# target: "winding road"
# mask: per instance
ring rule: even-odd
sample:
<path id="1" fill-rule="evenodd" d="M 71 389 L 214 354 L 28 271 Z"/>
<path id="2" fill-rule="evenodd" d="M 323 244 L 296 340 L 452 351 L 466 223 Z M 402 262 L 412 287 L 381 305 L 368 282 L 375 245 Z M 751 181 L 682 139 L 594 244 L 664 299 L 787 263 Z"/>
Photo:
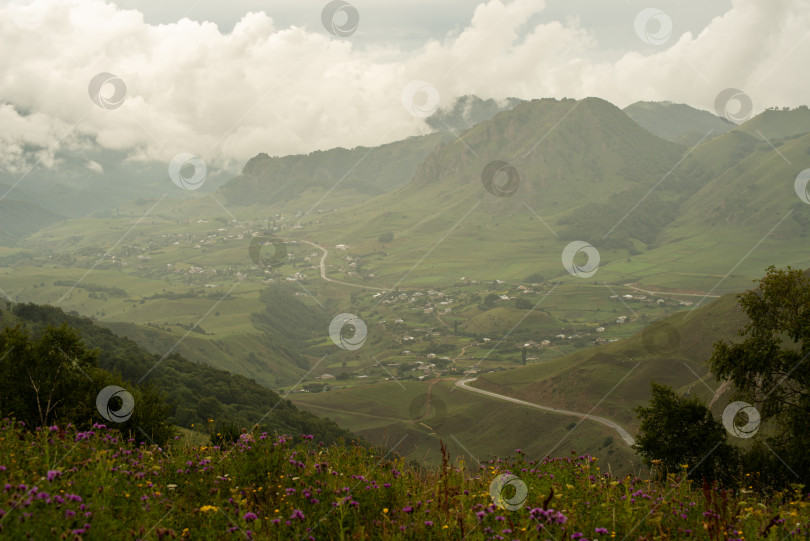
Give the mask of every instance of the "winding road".
<path id="1" fill-rule="evenodd" d="M 468 391 L 477 393 L 498 399 L 521 405 L 555 413 L 576 417 L 582 419 L 586 419 L 600 423 L 614 430 L 629 447 L 635 444 L 634 438 L 623 428 L 617 423 L 604 417 L 545 406 L 540 405 L 503 395 L 468 386 L 467 384 L 478 378 L 468 378 L 455 381 L 455 386 Z"/>
<path id="2" fill-rule="evenodd" d="M 328 250 L 325 248 L 310 241 L 304 240 L 299 241 L 312 246 L 322 251 L 323 254 L 320 260 L 320 272 L 321 278 L 325 281 L 348 286 L 381 291 L 388 291 L 387 289 L 383 288 L 340 281 L 329 278 L 326 274 L 326 270 L 325 261 L 328 255 Z"/>

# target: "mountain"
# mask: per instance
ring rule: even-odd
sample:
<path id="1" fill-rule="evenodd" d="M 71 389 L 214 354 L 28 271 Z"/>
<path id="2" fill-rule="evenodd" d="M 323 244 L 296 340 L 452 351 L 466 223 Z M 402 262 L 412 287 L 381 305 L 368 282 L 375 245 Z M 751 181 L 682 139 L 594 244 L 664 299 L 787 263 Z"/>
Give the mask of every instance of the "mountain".
<path id="1" fill-rule="evenodd" d="M 453 133 L 460 133 L 480 123 L 490 119 L 500 112 L 511 109 L 524 101 L 516 98 L 508 98 L 502 101 L 497 101 L 491 98 L 485 100 L 473 95 L 465 95 L 456 99 L 452 107 L 439 109 L 432 115 L 425 119 L 428 125 L 438 132 L 449 131 Z"/>
<path id="2" fill-rule="evenodd" d="M 426 120 L 433 133 L 375 147 L 338 148 L 301 155 L 274 157 L 262 153 L 249 160 L 240 174 L 225 185 L 221 192 L 228 204 L 243 206 L 268 205 L 275 209 L 306 211 L 325 197 L 321 210 L 329 210 L 358 203 L 404 186 L 411 180 L 418 166 L 440 143 L 451 141 L 458 133 L 490 119 L 500 112 L 511 109 L 522 101 L 512 97 L 499 103 L 492 99 L 484 100 L 476 96 L 461 96 L 451 107 L 440 109 Z"/>
<path id="3" fill-rule="evenodd" d="M 353 204 L 390 191 L 404 185 L 409 181 L 420 162 L 449 135 L 439 133 L 422 136 L 418 136 L 373 148 L 359 147 L 352 149 L 339 148 L 302 155 L 276 157 L 260 154 L 248 161 L 241 174 L 229 181 L 220 191 L 229 205 L 247 206 L 255 204 L 268 205 L 276 209 L 291 209 L 304 211 L 328 194 L 328 198 L 320 208 L 326 209 Z"/>
<path id="4" fill-rule="evenodd" d="M 676 205 L 670 201 L 681 197 L 677 178 L 647 198 L 646 204 L 629 213 L 633 206 L 674 167 L 685 151 L 684 147 L 652 136 L 614 105 L 595 97 L 579 101 L 546 99 L 524 102 L 462 133 L 461 139 L 439 144 L 417 168 L 412 181 L 402 188 L 340 212 L 304 221 L 304 234 L 318 237 L 328 244 L 350 243 L 358 253 L 370 253 L 382 249 L 377 240 L 381 232 L 395 232 L 395 241 L 386 245 L 386 253 L 379 264 L 384 281 L 395 282 L 401 272 L 392 275 L 384 269 L 417 261 L 441 234 L 453 228 L 453 235 L 443 246 L 445 261 L 463 275 L 471 268 L 492 280 L 498 276 L 487 272 L 497 267 L 497 260 L 521 261 L 513 268 L 515 280 L 539 270 L 529 262 L 529 253 L 537 253 L 538 237 L 548 237 L 548 231 L 535 220 L 538 215 L 556 231 L 561 240 L 586 239 L 594 242 L 614 227 L 609 240 L 614 248 L 632 248 L 638 237 L 647 242 L 674 217 Z M 509 162 L 519 177 L 515 197 L 498 197 L 488 193 L 481 180 L 486 166 L 496 161 Z M 543 256 L 553 265 L 552 276 L 564 271 L 558 263 L 564 244 Z"/>
<path id="5" fill-rule="evenodd" d="M 678 104 L 670 102 L 648 102 L 640 101 L 630 105 L 623 109 L 626 114 L 641 126 L 657 136 L 667 140 L 690 146 L 696 144 L 704 138 L 709 139 L 723 134 L 735 128 L 735 124 L 706 111 L 700 110 L 684 104 Z"/>

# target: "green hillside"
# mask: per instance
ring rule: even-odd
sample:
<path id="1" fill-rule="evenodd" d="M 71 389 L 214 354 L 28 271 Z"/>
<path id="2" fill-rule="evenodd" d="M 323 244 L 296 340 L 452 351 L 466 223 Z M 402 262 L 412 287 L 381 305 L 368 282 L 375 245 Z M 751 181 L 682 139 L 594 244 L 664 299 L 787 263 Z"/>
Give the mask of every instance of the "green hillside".
<path id="1" fill-rule="evenodd" d="M 649 400 L 649 382 L 654 381 L 671 386 L 680 391 L 702 396 L 708 403 L 713 398 L 710 389 L 715 390 L 719 384 L 710 376 L 705 363 L 711 354 L 713 344 L 719 340 L 734 340 L 738 329 L 745 323 L 745 317 L 737 305 L 736 295 L 730 293 L 698 310 L 680 312 L 651 324 L 642 331 L 627 339 L 593 348 L 585 349 L 564 357 L 504 372 L 484 374 L 472 385 L 484 389 L 533 402 L 585 412 L 598 403 L 595 413 L 615 419 L 631 427 L 635 426 L 636 420 L 632 409 Z"/>
<path id="2" fill-rule="evenodd" d="M 5 199 L 0 202 L 0 243 L 6 245 L 13 245 L 18 241 L 43 228 L 64 219 L 62 215 L 45 209 L 33 203 L 12 199 Z M 0 192 L 5 193 L 1 185 Z"/>
<path id="3" fill-rule="evenodd" d="M 735 124 L 706 111 L 696 109 L 687 105 L 668 102 L 645 102 L 641 101 L 632 104 L 623 109 L 626 114 L 641 126 L 657 136 L 667 140 L 687 145 L 695 145 L 712 130 L 706 139 L 717 137 L 735 128 Z"/>
<path id="4" fill-rule="evenodd" d="M 158 390 L 163 392 L 171 405 L 169 421 L 179 426 L 189 428 L 195 425 L 198 430 L 208 425 L 208 419 L 214 419 L 218 428 L 232 422 L 247 427 L 257 423 L 274 430 L 291 433 L 313 433 L 325 441 L 334 441 L 339 438 L 349 438 L 349 434 L 327 419 L 320 419 L 300 411 L 273 391 L 248 378 L 187 360 L 175 353 L 166 357 L 146 352 L 129 339 L 117 336 L 107 329 L 95 325 L 90 319 L 66 313 L 55 307 L 29 304 L 17 304 L 0 311 L 0 328 L 22 324 L 38 334 L 47 326 L 67 325 L 78 330 L 87 347 L 98 350 L 98 367 L 117 374 L 130 383 L 150 383 Z"/>
<path id="5" fill-rule="evenodd" d="M 752 118 L 740 126 L 737 130 L 744 132 L 761 140 L 763 136 L 769 139 L 781 139 L 796 136 L 802 134 L 810 133 L 810 109 L 806 105 L 793 109 L 769 109 Z"/>

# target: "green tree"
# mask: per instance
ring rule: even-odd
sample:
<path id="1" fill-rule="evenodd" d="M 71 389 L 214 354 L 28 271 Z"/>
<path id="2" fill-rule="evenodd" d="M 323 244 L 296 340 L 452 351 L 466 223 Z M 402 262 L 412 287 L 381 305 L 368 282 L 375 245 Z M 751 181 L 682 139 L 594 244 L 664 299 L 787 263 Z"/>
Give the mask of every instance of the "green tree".
<path id="1" fill-rule="evenodd" d="M 657 465 L 670 473 L 683 471 L 683 465 L 687 466 L 691 477 L 699 479 L 729 481 L 735 462 L 734 448 L 726 442 L 727 433 L 721 423 L 714 419 L 709 409 L 696 397 L 688 398 L 680 396 L 667 386 L 651 382 L 652 397 L 648 407 L 640 406 L 635 409 L 641 424 L 634 448 L 648 466 Z"/>
<path id="2" fill-rule="evenodd" d="M 740 306 L 750 320 L 739 332 L 743 340 L 736 343 L 721 341 L 716 343 L 709 365 L 716 378 L 730 380 L 745 399 L 756 407 L 768 429 L 762 430 L 755 437 L 760 447 L 770 448 L 770 452 L 762 453 L 759 448 L 759 456 L 770 456 L 769 464 L 765 465 L 767 482 L 783 486 L 790 482 L 801 482 L 806 486 L 810 485 L 810 456 L 807 452 L 810 442 L 810 347 L 810 280 L 806 271 L 770 266 L 755 288 L 738 296 Z M 750 459 L 758 451 L 756 446 L 749 454 Z M 763 461 L 755 460 L 761 468 Z"/>
<path id="3" fill-rule="evenodd" d="M 95 353 L 86 350 L 76 332 L 65 325 L 55 328 L 49 328 L 37 339 L 33 339 L 23 326 L 6 327 L 0 334 L 0 351 L 6 352 L 0 364 L 0 377 L 3 387 L 0 399 L 0 410 L 13 414 L 30 426 L 46 426 L 64 417 L 73 417 L 68 413 L 75 410 L 76 402 L 83 400 L 92 393 L 92 381 L 87 374 L 96 365 Z"/>
<path id="4" fill-rule="evenodd" d="M 169 408 L 162 394 L 151 386 L 138 387 L 125 383 L 121 377 L 96 367 L 99 351 L 88 349 L 75 329 L 64 323 L 58 327 L 46 326 L 39 336 L 35 336 L 22 325 L 4 328 L 0 333 L 0 350 L 5 352 L 0 362 L 0 412 L 25 422 L 28 427 L 71 423 L 84 429 L 96 422 L 110 425 L 111 421 L 104 419 L 97 408 L 97 398 L 101 390 L 108 386 L 119 386 L 132 395 L 135 406 L 130 417 L 116 426 L 146 441 L 163 444 L 173 436 L 173 430 L 167 419 Z M 119 396 L 108 406 L 113 413 L 120 409 L 122 403 Z"/>

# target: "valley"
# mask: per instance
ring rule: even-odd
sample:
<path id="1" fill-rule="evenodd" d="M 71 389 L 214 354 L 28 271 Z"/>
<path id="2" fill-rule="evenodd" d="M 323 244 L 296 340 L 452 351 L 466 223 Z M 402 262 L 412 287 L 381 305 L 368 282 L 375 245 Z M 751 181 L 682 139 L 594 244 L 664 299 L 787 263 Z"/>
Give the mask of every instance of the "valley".
<path id="1" fill-rule="evenodd" d="M 10 300 L 54 305 L 89 317 L 156 354 L 176 354 L 253 378 L 307 409 L 378 443 L 409 434 L 405 457 L 436 457 L 438 438 L 468 454 L 495 457 L 501 450 L 497 442 L 506 438 L 538 453 L 572 429 L 571 443 L 595 453 L 611 438 L 617 472 L 639 467 L 627 443 L 636 428 L 632 408 L 646 400 L 648 379 L 665 379 L 677 387 L 705 396 L 717 383 L 694 385 L 705 375 L 700 356 L 669 360 L 633 345 L 659 320 L 698 318 L 743 289 L 770 263 L 810 266 L 810 253 L 794 249 L 806 233 L 808 213 L 791 186 L 798 164 L 809 160 L 810 137 L 797 132 L 805 111 L 767 113 L 769 121 L 751 119 L 755 126 L 790 125 L 776 152 L 744 126 L 708 138 L 693 147 L 656 138 L 603 99 L 520 102 L 456 136 L 444 132 L 370 150 L 338 151 L 281 159 L 259 155 L 240 176 L 211 193 L 130 201 L 106 216 L 86 216 L 52 223 L 24 240 L 0 249 L 2 288 Z M 519 173 L 518 197 L 494 197 L 481 184 L 481 167 L 495 158 L 513 159 Z M 327 333 L 329 319 L 342 312 L 363 318 L 368 330 L 363 347 L 355 351 L 337 349 Z M 595 276 L 583 279 L 567 271 L 560 257 L 572 239 L 587 239 L 598 250 L 600 261 Z M 477 420 L 484 417 L 509 419 L 506 426 L 481 430 Z M 542 429 L 526 431 L 524 422 L 541 423 Z M 437 397 L 419 406 L 418 397 Z M 374 183 L 381 173 L 389 184 Z"/>

